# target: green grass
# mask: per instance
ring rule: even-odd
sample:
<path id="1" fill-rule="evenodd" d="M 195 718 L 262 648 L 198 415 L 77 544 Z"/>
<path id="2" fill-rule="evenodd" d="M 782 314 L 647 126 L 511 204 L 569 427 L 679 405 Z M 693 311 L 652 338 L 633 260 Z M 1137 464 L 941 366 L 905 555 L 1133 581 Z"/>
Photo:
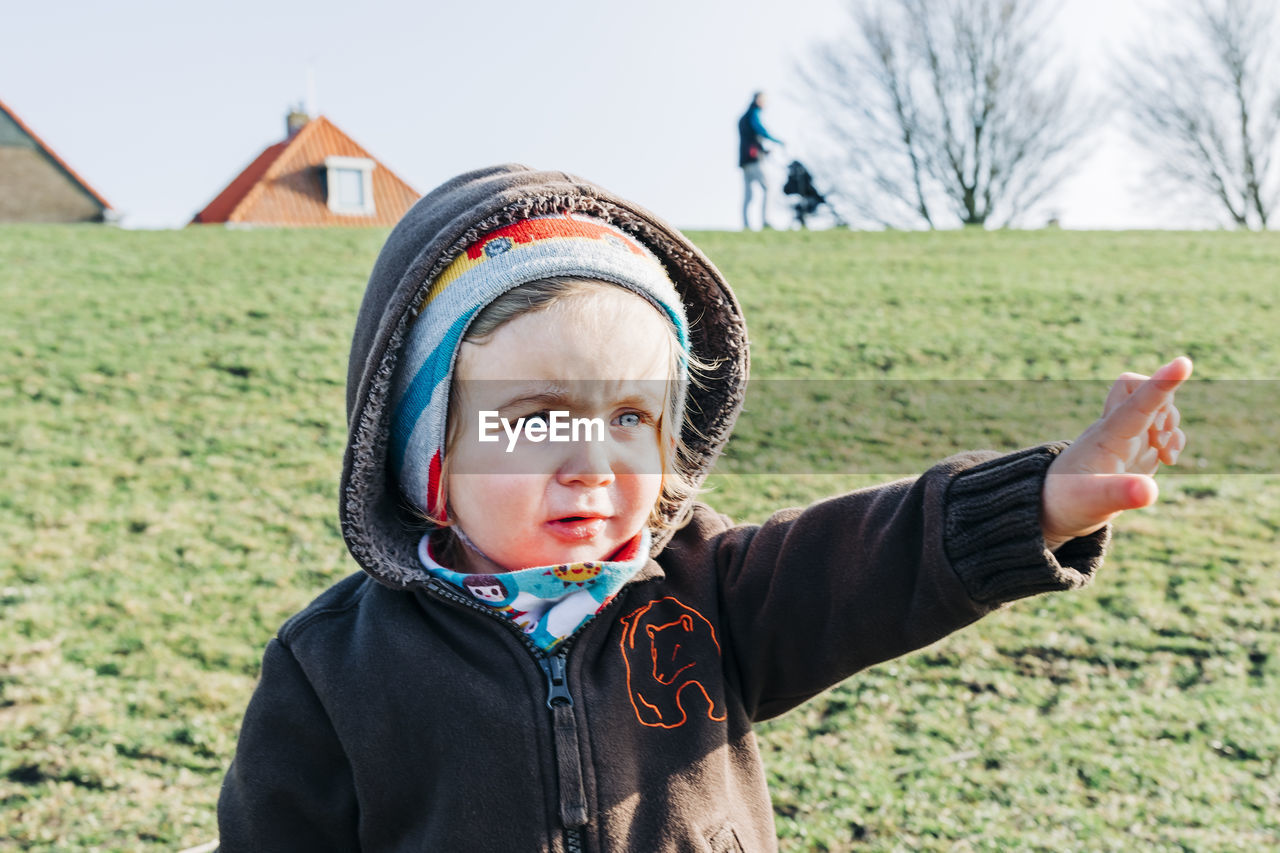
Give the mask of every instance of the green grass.
<path id="1" fill-rule="evenodd" d="M 353 568 L 336 527 L 336 485 L 343 445 L 345 358 L 356 307 L 384 232 L 187 231 L 147 233 L 87 227 L 0 228 L 0 625 L 0 849 L 171 850 L 215 838 L 214 803 L 266 640 L 286 617 Z M 1248 383 L 1209 382 L 1184 392 L 1195 474 L 1164 477 L 1162 505 L 1124 518 L 1102 579 L 1084 592 L 1026 600 L 924 651 L 864 673 L 759 731 L 785 850 L 1256 850 L 1280 844 L 1280 476 L 1268 435 L 1280 411 Z M 940 428 L 921 379 L 1102 380 L 1187 352 L 1202 379 L 1280 378 L 1280 235 L 1221 233 L 1173 234 L 1039 232 L 914 234 L 792 233 L 694 235 L 735 285 L 752 328 L 754 376 L 793 379 L 856 378 L 894 398 L 836 417 L 818 382 L 777 384 L 801 395 L 804 406 L 753 405 L 708 499 L 744 521 L 912 466 L 926 449 L 973 441 L 999 447 L 1073 435 L 1090 419 L 1106 383 L 1020 383 L 1015 387 L 1084 389 L 1068 406 L 1024 406 L 987 421 L 955 409 Z M 787 419 L 805 411 L 822 429 Z"/>

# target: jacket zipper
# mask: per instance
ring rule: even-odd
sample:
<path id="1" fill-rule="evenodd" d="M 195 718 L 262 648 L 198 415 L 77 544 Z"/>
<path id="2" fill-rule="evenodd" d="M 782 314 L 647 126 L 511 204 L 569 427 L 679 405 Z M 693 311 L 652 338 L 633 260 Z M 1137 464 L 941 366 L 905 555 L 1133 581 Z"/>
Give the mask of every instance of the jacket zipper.
<path id="1" fill-rule="evenodd" d="M 570 649 L 582 628 L 565 638 L 553 653 L 544 652 L 515 624 L 499 615 L 490 608 L 452 590 L 437 581 L 427 588 L 444 599 L 492 617 L 513 631 L 534 657 L 547 679 L 548 685 L 547 705 L 552 714 L 553 736 L 559 791 L 559 816 L 565 829 L 564 838 L 567 853 L 582 853 L 585 847 L 584 828 L 589 818 L 586 800 L 581 757 L 578 745 L 576 722 L 573 712 L 574 701 L 569 690 L 567 672 L 567 659 Z M 622 595 L 620 591 L 606 607 L 595 615 L 596 620 L 617 604 Z"/>
<path id="2" fill-rule="evenodd" d="M 583 847 L 583 827 L 588 823 L 588 816 L 581 758 L 578 743 L 576 722 L 573 711 L 574 701 L 568 688 L 567 673 L 567 649 L 541 657 L 538 662 L 547 678 L 548 686 L 547 706 L 552 712 L 553 742 L 556 758 L 559 793 L 559 816 L 564 827 L 566 848 L 572 853 L 578 853 Z"/>
<path id="3" fill-rule="evenodd" d="M 577 633 L 564 638 L 554 653 L 543 652 L 515 623 L 500 616 L 490 608 L 436 581 L 426 587 L 441 598 L 496 620 L 517 636 L 547 677 L 547 707 L 551 709 L 552 746 L 556 755 L 556 773 L 560 803 L 559 816 L 564 828 L 564 841 L 566 853 L 582 853 L 585 843 L 582 828 L 587 825 L 587 796 L 582 780 L 582 756 L 578 749 L 578 725 L 573 715 L 573 695 L 569 693 L 568 659 L 570 646 Z"/>
<path id="4" fill-rule="evenodd" d="M 582 853 L 585 849 L 585 827 L 589 819 L 585 793 L 581 755 L 578 746 L 576 720 L 573 714 L 574 701 L 569 690 L 567 671 L 567 659 L 571 649 L 586 624 L 563 640 L 553 653 L 536 652 L 535 656 L 548 681 L 548 695 L 547 704 L 552 713 L 560 799 L 560 817 L 565 828 L 564 835 L 566 853 Z M 621 601 L 624 590 L 620 590 L 586 625 L 598 620 Z"/>

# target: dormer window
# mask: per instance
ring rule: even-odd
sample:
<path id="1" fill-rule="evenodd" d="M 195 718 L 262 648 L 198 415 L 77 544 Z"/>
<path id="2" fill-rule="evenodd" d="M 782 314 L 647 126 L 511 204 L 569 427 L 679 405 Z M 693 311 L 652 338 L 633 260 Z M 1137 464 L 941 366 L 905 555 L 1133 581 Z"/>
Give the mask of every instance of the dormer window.
<path id="1" fill-rule="evenodd" d="M 324 160 L 328 209 L 337 214 L 370 216 L 375 213 L 373 193 L 373 176 L 374 162 L 366 158 L 331 156 Z"/>

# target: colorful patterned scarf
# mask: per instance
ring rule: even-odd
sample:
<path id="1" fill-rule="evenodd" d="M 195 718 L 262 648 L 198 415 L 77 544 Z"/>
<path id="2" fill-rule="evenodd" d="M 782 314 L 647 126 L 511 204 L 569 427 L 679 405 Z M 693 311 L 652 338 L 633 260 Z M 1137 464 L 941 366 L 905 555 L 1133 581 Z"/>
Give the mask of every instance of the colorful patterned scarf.
<path id="1" fill-rule="evenodd" d="M 605 607 L 613 597 L 646 563 L 651 543 L 650 532 L 645 529 L 616 553 L 610 561 L 593 561 L 537 567 L 498 574 L 470 574 L 457 572 L 441 565 L 430 553 L 429 534 L 423 536 L 419 544 L 419 560 L 432 576 L 460 590 L 476 601 L 486 605 L 517 624 L 538 648 L 549 651 L 575 632 Z"/>

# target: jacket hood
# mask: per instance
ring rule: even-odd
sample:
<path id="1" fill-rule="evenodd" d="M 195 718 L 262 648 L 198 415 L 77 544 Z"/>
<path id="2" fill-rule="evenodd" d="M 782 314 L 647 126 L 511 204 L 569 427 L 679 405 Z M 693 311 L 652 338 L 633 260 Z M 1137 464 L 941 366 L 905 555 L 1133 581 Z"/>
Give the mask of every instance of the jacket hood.
<path id="1" fill-rule="evenodd" d="M 341 482 L 339 514 L 344 538 L 353 557 L 372 578 L 397 589 L 425 584 L 429 578 L 416 556 L 423 523 L 410 512 L 389 471 L 387 461 L 392 381 L 416 305 L 420 305 L 432 283 L 463 250 L 490 231 L 532 217 L 569 213 L 602 219 L 638 240 L 660 260 L 682 298 L 691 327 L 690 344 L 695 357 L 712 367 L 690 389 L 681 436 L 699 466 L 693 483 L 701 484 L 728 439 L 745 394 L 749 360 L 745 324 L 736 298 L 716 267 L 678 231 L 648 211 L 576 176 L 509 164 L 463 174 L 443 184 L 418 201 L 393 230 L 377 258 L 359 311 L 350 353 L 346 397 L 348 436 Z M 671 537 L 671 530 L 655 536 L 651 553 L 656 556 Z M 691 499 L 672 513 L 682 520 L 691 509 Z"/>

